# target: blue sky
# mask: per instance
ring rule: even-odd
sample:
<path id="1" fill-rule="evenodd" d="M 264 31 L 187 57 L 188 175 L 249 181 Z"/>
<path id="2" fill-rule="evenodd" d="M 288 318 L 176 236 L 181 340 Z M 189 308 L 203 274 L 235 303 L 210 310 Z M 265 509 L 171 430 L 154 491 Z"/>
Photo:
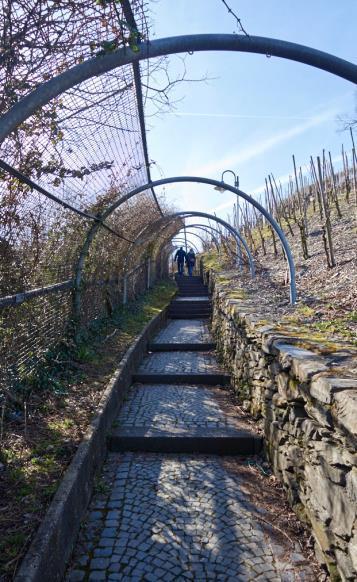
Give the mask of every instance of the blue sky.
<path id="1" fill-rule="evenodd" d="M 338 157 L 342 143 L 350 149 L 349 134 L 339 132 L 338 115 L 353 115 L 356 99 L 356 88 L 350 83 L 320 70 L 286 60 L 259 55 L 208 52 L 186 56 L 187 77 L 198 78 L 207 75 L 210 80 L 200 83 L 184 83 L 177 87 L 172 97 L 177 101 L 173 111 L 150 118 L 151 108 L 147 106 L 147 117 L 149 156 L 158 164 L 152 168 L 152 179 L 186 174 L 199 175 L 220 179 L 222 170 L 232 169 L 239 175 L 241 189 L 254 195 L 264 183 L 264 177 L 271 172 L 276 176 L 284 176 L 293 170 L 291 156 L 294 152 L 298 165 L 307 163 L 310 155 L 318 155 L 323 148 L 331 151 L 333 157 Z M 356 0 L 241 0 L 229 0 L 229 4 L 239 16 L 249 34 L 278 38 L 318 48 L 354 62 L 357 58 L 356 36 L 357 6 Z M 155 37 L 197 33 L 232 33 L 237 30 L 234 19 L 227 12 L 221 0 L 159 0 L 150 3 Z M 231 211 L 234 200 L 228 192 L 221 194 L 206 186 L 181 186 L 165 187 L 167 199 L 180 209 L 215 211 L 224 218 Z M 170 68 L 173 74 L 183 69 L 180 58 L 170 56 Z"/>

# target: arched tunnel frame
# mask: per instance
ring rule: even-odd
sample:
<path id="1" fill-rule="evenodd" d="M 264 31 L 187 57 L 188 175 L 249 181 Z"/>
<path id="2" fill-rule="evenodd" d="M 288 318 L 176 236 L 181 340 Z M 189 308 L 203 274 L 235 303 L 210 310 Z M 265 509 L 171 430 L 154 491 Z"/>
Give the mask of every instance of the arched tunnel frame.
<path id="1" fill-rule="evenodd" d="M 295 304 L 296 298 L 295 266 L 291 251 L 286 237 L 280 226 L 270 213 L 258 202 L 253 198 L 243 191 L 234 187 L 229 184 L 209 178 L 194 176 L 177 176 L 154 181 L 134 189 L 110 206 L 100 217 L 104 220 L 121 205 L 132 197 L 147 189 L 174 183 L 197 183 L 209 185 L 215 187 L 224 187 L 224 189 L 233 193 L 255 207 L 266 219 L 270 224 L 278 236 L 284 249 L 290 275 L 290 303 Z M 171 214 L 172 217 L 177 216 L 201 216 L 219 222 L 238 237 L 241 241 L 247 253 L 251 258 L 250 265 L 252 270 L 252 257 L 248 246 L 236 229 L 223 220 L 215 216 L 205 213 L 201 213 L 193 211 L 184 211 Z M 158 220 L 165 220 L 167 216 Z M 98 227 L 100 225 L 93 225 Z"/>
<path id="2" fill-rule="evenodd" d="M 177 212 L 165 215 L 160 218 L 147 226 L 159 225 L 160 223 L 165 222 L 170 219 L 181 217 L 185 217 L 196 216 L 203 217 L 212 220 L 221 224 L 231 233 L 236 240 L 241 242 L 246 252 L 248 257 L 249 267 L 252 277 L 256 276 L 255 275 L 254 260 L 248 245 L 245 240 L 235 228 L 227 222 L 220 218 L 214 215 L 197 211 L 177 211 Z M 145 240 L 138 237 L 134 244 L 142 244 Z M 112 205 L 117 208 L 120 204 L 115 204 Z M 153 182 L 151 183 L 155 184 L 158 182 Z M 171 180 L 170 178 L 165 180 Z M 184 227 L 180 227 L 181 230 Z M 215 183 L 219 182 L 213 181 Z"/>
<path id="3" fill-rule="evenodd" d="M 217 233 L 220 237 L 223 234 L 217 229 L 213 227 L 209 224 L 198 224 L 192 223 L 194 224 L 190 224 L 186 225 L 186 229 L 191 228 L 198 228 L 202 230 L 212 237 L 212 239 L 216 247 L 218 252 L 220 252 L 219 244 L 218 240 L 214 234 L 213 236 L 213 232 Z M 238 248 L 238 242 L 236 239 L 237 246 Z"/>
<path id="4" fill-rule="evenodd" d="M 190 224 L 185 227 L 187 234 L 190 234 L 195 236 L 199 236 L 200 239 L 203 244 L 207 243 L 206 242 L 201 236 L 196 233 L 189 230 L 191 228 L 198 228 L 206 233 L 210 235 L 216 247 L 218 253 L 219 251 L 219 244 L 217 239 L 213 233 L 207 229 L 206 229 L 201 226 L 199 226 L 194 224 Z"/>
<path id="5" fill-rule="evenodd" d="M 334 55 L 299 44 L 272 38 L 231 34 L 198 34 L 163 38 L 139 43 L 134 50 L 127 46 L 99 57 L 95 57 L 73 67 L 42 84 L 36 89 L 13 106 L 9 112 L 4 115 L 0 121 L 0 142 L 13 130 L 30 116 L 35 110 L 72 87 L 90 78 L 104 73 L 119 67 L 146 59 L 181 53 L 189 53 L 205 51 L 223 51 L 253 53 L 279 57 L 309 65 L 336 75 L 353 83 L 357 83 L 357 66 L 350 62 L 339 58 Z"/>
<path id="6" fill-rule="evenodd" d="M 111 53 L 105 54 L 99 58 L 95 57 L 73 67 L 44 83 L 13 106 L 0 120 L 0 144 L 12 130 L 14 130 L 40 107 L 79 83 L 119 67 L 146 59 L 173 54 L 200 51 L 224 51 L 254 53 L 280 57 L 312 66 L 336 75 L 357 84 L 357 65 L 327 53 L 306 46 L 277 39 L 253 36 L 217 34 L 202 34 L 200 35 L 186 35 L 138 43 L 134 50 L 126 46 Z M 290 297 L 292 304 L 296 301 L 295 271 L 289 247 L 279 226 L 260 205 L 255 204 L 256 208 L 262 212 L 277 233 L 284 247 L 290 269 Z M 93 224 L 89 231 L 79 259 L 79 264 L 84 262 L 86 254 L 85 246 L 88 250 L 100 224 L 98 222 Z M 254 199 L 250 199 L 242 191 L 225 184 L 225 189 L 234 193 L 252 203 Z M 176 179 L 168 179 L 165 183 L 172 183 Z M 151 182 L 148 187 L 154 187 L 155 182 Z M 204 181 L 192 178 L 191 181 Z M 155 183 L 160 186 L 160 180 Z M 147 188 L 147 184 L 140 191 Z M 223 184 L 215 182 L 218 186 Z"/>
<path id="7" fill-rule="evenodd" d="M 211 236 L 216 246 L 218 252 L 220 252 L 218 240 L 216 238 L 210 231 L 214 231 L 221 236 L 221 232 L 217 229 L 213 228 L 210 224 L 205 225 L 197 224 L 188 224 L 185 229 L 192 227 L 196 227 L 201 229 Z M 240 232 L 236 230 L 239 237 L 238 239 L 234 234 L 237 250 L 237 258 L 239 259 L 240 255 L 239 250 L 240 252 L 240 243 L 244 239 Z M 241 259 L 237 264 L 240 271 L 242 270 Z M 248 244 L 245 240 L 245 242 L 248 247 Z"/>

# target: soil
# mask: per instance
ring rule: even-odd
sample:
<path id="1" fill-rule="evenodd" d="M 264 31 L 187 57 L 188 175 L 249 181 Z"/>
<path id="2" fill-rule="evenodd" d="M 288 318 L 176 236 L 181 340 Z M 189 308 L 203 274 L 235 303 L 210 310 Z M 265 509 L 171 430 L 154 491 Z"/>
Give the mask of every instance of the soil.
<path id="1" fill-rule="evenodd" d="M 340 200 L 342 218 L 338 218 L 336 210 L 332 208 L 331 215 L 333 242 L 336 266 L 332 268 L 328 267 L 322 236 L 322 222 L 317 212 L 308 218 L 309 235 L 307 241 L 309 256 L 308 260 L 303 258 L 300 235 L 297 225 L 293 225 L 294 237 L 286 232 L 295 263 L 298 300 L 296 306 L 290 306 L 289 298 L 288 273 L 286 263 L 278 243 L 278 255 L 274 256 L 272 238 L 266 240 L 266 256 L 260 247 L 256 248 L 255 256 L 257 275 L 253 281 L 248 273 L 240 274 L 236 273 L 231 280 L 230 287 L 233 291 L 237 286 L 256 298 L 258 311 L 267 319 L 283 321 L 292 325 L 298 325 L 301 331 L 313 332 L 317 339 L 330 341 L 357 347 L 357 244 L 355 210 L 352 202 L 348 203 L 344 200 Z"/>

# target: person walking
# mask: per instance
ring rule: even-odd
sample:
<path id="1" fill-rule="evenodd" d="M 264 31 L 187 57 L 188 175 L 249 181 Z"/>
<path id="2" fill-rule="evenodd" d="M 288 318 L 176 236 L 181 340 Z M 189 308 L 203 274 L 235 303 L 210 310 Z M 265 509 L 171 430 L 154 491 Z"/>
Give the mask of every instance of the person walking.
<path id="1" fill-rule="evenodd" d="M 178 249 L 175 255 L 174 259 L 175 263 L 177 260 L 178 269 L 178 273 L 179 275 L 183 275 L 184 271 L 184 263 L 186 258 L 186 254 L 182 247 L 179 248 L 181 249 Z"/>
<path id="2" fill-rule="evenodd" d="M 192 248 L 191 248 L 189 252 L 187 253 L 186 258 L 186 263 L 188 271 L 188 275 L 191 277 L 193 272 L 194 266 L 195 266 L 196 260 L 195 254 Z"/>

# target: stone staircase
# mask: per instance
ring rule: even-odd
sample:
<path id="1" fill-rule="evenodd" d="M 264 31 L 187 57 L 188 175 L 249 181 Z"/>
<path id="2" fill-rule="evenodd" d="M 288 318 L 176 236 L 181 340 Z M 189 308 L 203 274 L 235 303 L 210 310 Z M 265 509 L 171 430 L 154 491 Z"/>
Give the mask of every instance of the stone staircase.
<path id="1" fill-rule="evenodd" d="M 183 276 L 175 278 L 178 288 L 178 293 L 176 297 L 171 303 L 168 315 L 170 319 L 206 319 L 210 317 L 211 313 L 211 302 L 209 297 L 207 288 L 203 283 L 201 277 L 188 277 Z"/>
<path id="2" fill-rule="evenodd" d="M 211 338 L 207 325 L 212 309 L 207 290 L 200 277 L 181 277 L 177 278 L 178 293 L 172 301 L 168 311 L 169 319 L 166 326 L 148 347 L 148 354 L 134 376 L 128 398 L 121 410 L 115 427 L 109 437 L 109 447 L 112 452 L 141 451 L 163 453 L 197 453 L 231 455 L 250 455 L 261 451 L 261 438 L 256 435 L 242 418 L 229 414 L 230 398 L 225 388 L 230 382 L 230 377 L 218 364 L 214 353 L 215 345 Z"/>
<path id="3" fill-rule="evenodd" d="M 277 538 L 276 531 L 265 527 L 264 511 L 247 492 L 246 476 L 251 459 L 242 460 L 238 455 L 253 455 L 262 449 L 261 439 L 239 413 L 228 392 L 229 377 L 216 362 L 213 343 L 208 326 L 210 304 L 207 292 L 199 278 L 178 280 L 179 293 L 170 306 L 170 319 L 149 347 L 148 354 L 137 371 L 131 388 L 108 438 L 109 451 L 102 473 L 102 488 L 95 492 L 81 530 L 65 580 L 69 582 L 91 582 L 95 580 L 162 582 L 187 580 L 240 582 L 317 580 L 305 560 L 297 541 L 292 545 L 283 537 Z"/>

